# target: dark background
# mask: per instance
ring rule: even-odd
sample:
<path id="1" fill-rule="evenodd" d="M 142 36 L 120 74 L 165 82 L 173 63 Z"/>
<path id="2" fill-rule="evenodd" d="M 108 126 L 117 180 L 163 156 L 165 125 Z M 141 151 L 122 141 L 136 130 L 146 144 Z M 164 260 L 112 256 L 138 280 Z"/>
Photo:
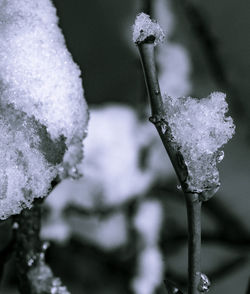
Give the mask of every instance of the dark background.
<path id="1" fill-rule="evenodd" d="M 250 0 L 230 0 L 190 1 L 173 0 L 172 5 L 176 20 L 176 24 L 172 40 L 184 45 L 190 53 L 192 65 L 192 97 L 206 97 L 211 91 L 220 90 L 227 92 L 230 111 L 236 125 L 236 134 L 225 148 L 225 158 L 220 165 L 221 188 L 214 198 L 204 204 L 202 264 L 203 270 L 212 280 L 211 294 L 245 294 L 250 273 L 249 251 L 250 239 L 250 204 L 249 195 L 250 145 L 249 135 L 250 88 L 249 84 L 250 74 Z M 142 96 L 147 100 L 139 58 L 136 50 L 130 40 L 131 28 L 142 1 L 128 0 L 111 0 L 107 1 L 99 0 L 86 1 L 78 0 L 69 1 L 63 0 L 54 1 L 68 48 L 81 69 L 86 98 L 90 105 L 103 105 L 107 103 L 120 103 L 129 105 L 137 109 L 143 103 Z M 114 252 L 107 253 L 93 246 L 73 238 L 65 245 L 52 244 L 48 252 L 48 260 L 57 275 L 61 277 L 72 293 L 115 294 L 129 293 L 129 283 L 137 253 L 133 251 L 133 240 L 131 236 L 131 245 Z M 166 215 L 161 246 L 165 254 L 166 275 L 185 287 L 187 250 L 186 245 L 186 219 L 184 201 L 180 192 L 176 190 L 176 180 L 172 179 L 164 186 L 155 188 L 157 196 L 163 203 Z M 6 275 L 4 294 L 15 293 L 15 280 L 12 270 L 13 260 Z M 133 202 L 127 209 L 130 214 L 133 210 Z M 166 293 L 163 286 L 158 293 Z"/>

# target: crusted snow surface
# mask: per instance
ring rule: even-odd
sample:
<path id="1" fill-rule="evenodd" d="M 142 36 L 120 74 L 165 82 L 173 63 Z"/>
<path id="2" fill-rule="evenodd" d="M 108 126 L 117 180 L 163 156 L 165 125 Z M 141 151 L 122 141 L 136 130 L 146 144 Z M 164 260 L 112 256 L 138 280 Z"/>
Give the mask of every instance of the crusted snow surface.
<path id="1" fill-rule="evenodd" d="M 71 170 L 82 157 L 82 140 L 84 136 L 88 118 L 86 103 L 84 99 L 79 67 L 72 60 L 70 53 L 66 49 L 64 38 L 57 24 L 58 20 L 56 15 L 56 11 L 50 0 L 0 0 L 0 114 L 1 136 L 1 187 L 2 193 L 0 202 L 1 218 L 5 218 L 12 214 L 18 213 L 23 207 L 29 207 L 34 197 L 42 197 L 47 193 L 51 180 L 56 176 L 58 164 L 63 160 L 63 155 L 67 149 L 63 166 L 65 175 L 71 174 Z M 72 145 L 74 149 L 77 152 L 72 152 Z"/>
<path id="2" fill-rule="evenodd" d="M 133 26 L 133 39 L 134 43 L 138 44 L 141 43 L 149 37 L 153 36 L 155 38 L 154 42 L 154 46 L 155 45 L 164 41 L 165 36 L 163 31 L 159 24 L 155 21 L 150 20 L 150 16 L 144 13 L 139 13 L 136 18 L 135 23 Z"/>
<path id="3" fill-rule="evenodd" d="M 225 114 L 228 110 L 228 106 L 225 100 L 226 94 L 219 92 L 212 92 L 207 98 L 199 99 L 189 97 L 178 98 L 164 97 L 164 107 L 165 119 L 167 122 L 175 143 L 177 143 L 184 158 L 185 163 L 188 169 L 188 176 L 187 183 L 190 189 L 199 192 L 219 184 L 219 175 L 216 164 L 223 159 L 223 154 L 220 148 L 233 136 L 235 128 L 231 117 L 226 117 Z"/>

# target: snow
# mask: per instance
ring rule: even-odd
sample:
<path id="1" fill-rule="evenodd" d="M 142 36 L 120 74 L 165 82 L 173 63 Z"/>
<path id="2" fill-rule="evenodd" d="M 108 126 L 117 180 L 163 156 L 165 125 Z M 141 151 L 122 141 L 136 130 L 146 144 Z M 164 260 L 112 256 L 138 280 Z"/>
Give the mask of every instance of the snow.
<path id="1" fill-rule="evenodd" d="M 141 13 L 137 15 L 134 26 L 133 27 L 133 39 L 134 43 L 138 44 L 143 42 L 144 41 L 149 37 L 153 36 L 155 38 L 154 43 L 155 46 L 159 43 L 163 42 L 165 36 L 163 31 L 160 26 L 156 21 L 151 21 L 150 16 L 144 13 Z"/>
<path id="2" fill-rule="evenodd" d="M 50 0 L 9 0 L 0 2 L 0 102 L 1 152 L 0 156 L 1 174 L 1 183 L 0 218 L 4 219 L 13 214 L 19 213 L 24 207 L 30 207 L 33 199 L 39 197 L 44 197 L 47 193 L 53 178 L 57 175 L 60 162 L 65 158 L 61 168 L 63 176 L 71 175 L 71 170 L 82 157 L 82 140 L 85 135 L 88 116 L 86 103 L 84 99 L 79 67 L 73 62 L 71 55 L 66 48 L 64 38 L 57 24 L 58 20 L 55 9 Z M 64 154 L 67 148 L 69 153 Z"/>
<path id="3" fill-rule="evenodd" d="M 223 156 L 220 149 L 233 136 L 235 129 L 231 116 L 226 117 L 225 114 L 228 110 L 228 106 L 225 100 L 226 94 L 219 92 L 213 92 L 206 98 L 200 99 L 188 97 L 178 98 L 164 97 L 165 119 L 168 124 L 175 143 L 179 146 L 188 170 L 188 175 L 187 183 L 191 190 L 200 192 L 212 186 L 219 185 L 219 174 L 215 163 L 222 161 Z"/>

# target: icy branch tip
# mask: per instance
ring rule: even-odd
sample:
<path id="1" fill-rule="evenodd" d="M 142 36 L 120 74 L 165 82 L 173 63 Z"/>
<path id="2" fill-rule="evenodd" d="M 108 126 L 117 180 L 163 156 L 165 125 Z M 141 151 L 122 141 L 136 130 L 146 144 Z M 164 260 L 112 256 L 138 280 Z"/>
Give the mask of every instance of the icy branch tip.
<path id="1" fill-rule="evenodd" d="M 135 23 L 133 26 L 133 40 L 135 44 L 148 43 L 154 43 L 155 46 L 159 43 L 163 42 L 165 35 L 162 29 L 159 24 L 155 21 L 150 19 L 150 16 L 144 13 L 139 13 L 136 18 Z"/>

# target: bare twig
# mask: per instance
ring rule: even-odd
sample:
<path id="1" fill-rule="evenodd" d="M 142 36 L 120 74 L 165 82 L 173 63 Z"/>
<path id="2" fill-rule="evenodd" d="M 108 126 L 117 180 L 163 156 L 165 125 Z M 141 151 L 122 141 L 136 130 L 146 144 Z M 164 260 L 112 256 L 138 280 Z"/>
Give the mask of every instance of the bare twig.
<path id="1" fill-rule="evenodd" d="M 137 44 L 139 49 L 140 54 L 151 105 L 152 113 L 150 120 L 155 126 L 159 134 L 163 144 L 170 158 L 186 198 L 188 218 L 189 240 L 189 294 L 198 294 L 201 276 L 200 264 L 201 238 L 200 213 L 201 205 L 199 196 L 197 193 L 193 193 L 186 184 L 187 173 L 187 169 L 182 156 L 177 145 L 172 140 L 170 131 L 167 123 L 163 117 L 163 102 L 159 86 L 156 70 L 154 51 L 154 36 L 150 36 L 145 40 Z"/>
<path id="2" fill-rule="evenodd" d="M 60 280 L 54 276 L 49 266 L 45 262 L 45 250 L 48 248 L 47 243 L 42 243 L 39 236 L 41 223 L 41 200 L 36 199 L 33 204 L 33 208 L 23 210 L 21 214 L 15 217 L 14 229 L 16 230 L 16 266 L 19 283 L 19 289 L 21 294 L 49 294 L 53 293 L 60 294 L 70 294 L 62 284 Z"/>

